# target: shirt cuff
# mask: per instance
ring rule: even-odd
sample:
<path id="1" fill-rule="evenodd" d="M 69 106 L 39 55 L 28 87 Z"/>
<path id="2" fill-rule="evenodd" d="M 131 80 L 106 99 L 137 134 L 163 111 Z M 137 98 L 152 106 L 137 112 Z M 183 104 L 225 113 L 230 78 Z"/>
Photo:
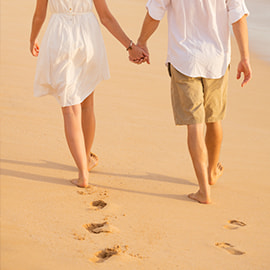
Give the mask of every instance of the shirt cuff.
<path id="1" fill-rule="evenodd" d="M 150 16 L 151 17 L 155 20 L 161 21 L 164 16 L 166 12 L 166 8 L 165 10 L 161 5 L 160 7 L 154 2 L 150 0 L 147 4 L 146 7 Z"/>
<path id="2" fill-rule="evenodd" d="M 244 2 L 242 2 L 239 6 L 229 11 L 229 18 L 230 24 L 232 24 L 236 22 L 241 19 L 244 15 L 249 15 L 249 12 Z"/>

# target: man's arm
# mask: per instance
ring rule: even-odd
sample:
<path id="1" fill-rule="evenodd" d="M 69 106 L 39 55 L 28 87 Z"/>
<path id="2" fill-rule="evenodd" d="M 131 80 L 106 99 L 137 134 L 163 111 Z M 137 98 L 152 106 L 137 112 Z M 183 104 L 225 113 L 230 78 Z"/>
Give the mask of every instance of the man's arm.
<path id="1" fill-rule="evenodd" d="M 128 50 L 129 56 L 130 61 L 132 61 L 139 64 L 145 61 L 148 61 L 148 55 L 140 48 L 131 42 L 131 41 L 125 33 L 115 18 L 110 11 L 105 0 L 94 0 L 95 7 L 101 22 L 114 37 Z"/>
<path id="2" fill-rule="evenodd" d="M 241 59 L 238 65 L 237 75 L 237 79 L 240 79 L 242 72 L 244 75 L 244 79 L 241 85 L 242 87 L 246 85 L 250 80 L 252 76 L 252 72 L 249 59 L 249 55 L 248 34 L 248 30 L 246 18 L 245 14 L 241 19 L 236 22 L 232 24 L 234 34 L 236 38 L 241 57 Z"/>
<path id="3" fill-rule="evenodd" d="M 147 11 L 141 31 L 141 33 L 138 39 L 137 44 L 140 47 L 148 53 L 149 53 L 147 46 L 147 42 L 148 40 L 156 30 L 158 28 L 160 21 L 156 20 L 155 20 L 150 16 L 148 12 Z M 150 60 L 148 57 L 148 62 L 150 65 Z"/>

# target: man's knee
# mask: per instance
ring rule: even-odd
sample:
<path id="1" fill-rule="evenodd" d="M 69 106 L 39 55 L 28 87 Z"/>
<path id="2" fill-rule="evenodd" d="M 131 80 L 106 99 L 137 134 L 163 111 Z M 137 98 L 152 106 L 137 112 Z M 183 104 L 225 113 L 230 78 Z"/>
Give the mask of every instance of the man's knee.
<path id="1" fill-rule="evenodd" d="M 200 123 L 201 124 L 197 124 L 187 125 L 188 134 L 188 138 L 191 139 L 196 139 L 194 140 L 201 139 L 204 137 L 204 131 L 203 133 L 204 128 L 204 124 Z"/>
<path id="2" fill-rule="evenodd" d="M 218 121 L 214 122 L 206 123 L 207 130 L 217 130 L 222 129 L 221 121 Z"/>

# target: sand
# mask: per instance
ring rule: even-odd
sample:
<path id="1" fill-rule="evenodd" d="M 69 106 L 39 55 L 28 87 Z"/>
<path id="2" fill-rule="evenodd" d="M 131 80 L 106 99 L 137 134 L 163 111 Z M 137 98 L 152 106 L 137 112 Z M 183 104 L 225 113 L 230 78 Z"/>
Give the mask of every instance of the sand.
<path id="1" fill-rule="evenodd" d="M 34 4 L 34 0 L 29 1 L 1 0 L 1 228 L 1 270 L 89 269 L 162 270 L 210 270 L 214 269 L 263 270 L 270 268 L 269 248 L 270 206 L 269 162 L 270 140 L 269 101 L 270 97 L 268 77 L 270 73 L 270 66 L 253 54 L 252 59 L 254 78 L 244 90 L 235 78 L 238 55 L 234 45 L 230 82 L 228 113 L 224 123 L 224 140 L 221 160 L 225 168 L 224 175 L 212 189 L 213 205 L 201 205 L 188 199 L 186 195 L 197 190 L 197 184 L 186 144 L 186 128 L 174 126 L 170 100 L 170 84 L 164 64 L 166 56 L 167 38 L 167 27 L 165 19 L 149 43 L 151 55 L 151 65 L 137 66 L 129 63 L 124 48 L 103 28 L 104 35 L 111 71 L 111 79 L 100 84 L 96 89 L 95 100 L 97 124 L 96 138 L 93 150 L 100 158 L 100 164 L 90 173 L 89 182 L 94 186 L 85 190 L 74 187 L 69 181 L 77 176 L 75 166 L 65 142 L 61 111 L 53 97 L 33 98 L 33 83 L 36 60 L 29 53 L 29 34 Z M 120 23 L 135 41 L 145 13 L 144 0 L 115 0 L 107 2 Z"/>

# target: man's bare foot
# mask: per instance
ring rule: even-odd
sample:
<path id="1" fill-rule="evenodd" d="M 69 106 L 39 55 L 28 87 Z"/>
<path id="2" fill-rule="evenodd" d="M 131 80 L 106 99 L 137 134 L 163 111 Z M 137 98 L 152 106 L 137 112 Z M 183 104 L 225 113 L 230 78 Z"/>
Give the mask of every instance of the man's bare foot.
<path id="1" fill-rule="evenodd" d="M 90 158 L 88 160 L 88 170 L 89 172 L 95 167 L 98 165 L 98 160 L 99 160 L 97 156 L 98 155 L 93 154 L 95 153 L 90 153 Z"/>
<path id="2" fill-rule="evenodd" d="M 88 186 L 88 181 L 86 181 L 82 179 L 73 179 L 75 180 L 71 180 L 71 183 L 77 186 L 78 187 L 83 188 L 87 188 Z"/>
<path id="3" fill-rule="evenodd" d="M 209 185 L 214 185 L 217 181 L 222 175 L 224 170 L 224 167 L 220 164 L 222 163 L 218 163 L 216 169 L 213 173 L 209 173 Z"/>
<path id="4" fill-rule="evenodd" d="M 198 192 L 189 194 L 188 197 L 191 199 L 203 204 L 210 204 L 211 202 L 211 200 L 209 196 L 201 194 L 201 193 L 199 190 Z"/>

